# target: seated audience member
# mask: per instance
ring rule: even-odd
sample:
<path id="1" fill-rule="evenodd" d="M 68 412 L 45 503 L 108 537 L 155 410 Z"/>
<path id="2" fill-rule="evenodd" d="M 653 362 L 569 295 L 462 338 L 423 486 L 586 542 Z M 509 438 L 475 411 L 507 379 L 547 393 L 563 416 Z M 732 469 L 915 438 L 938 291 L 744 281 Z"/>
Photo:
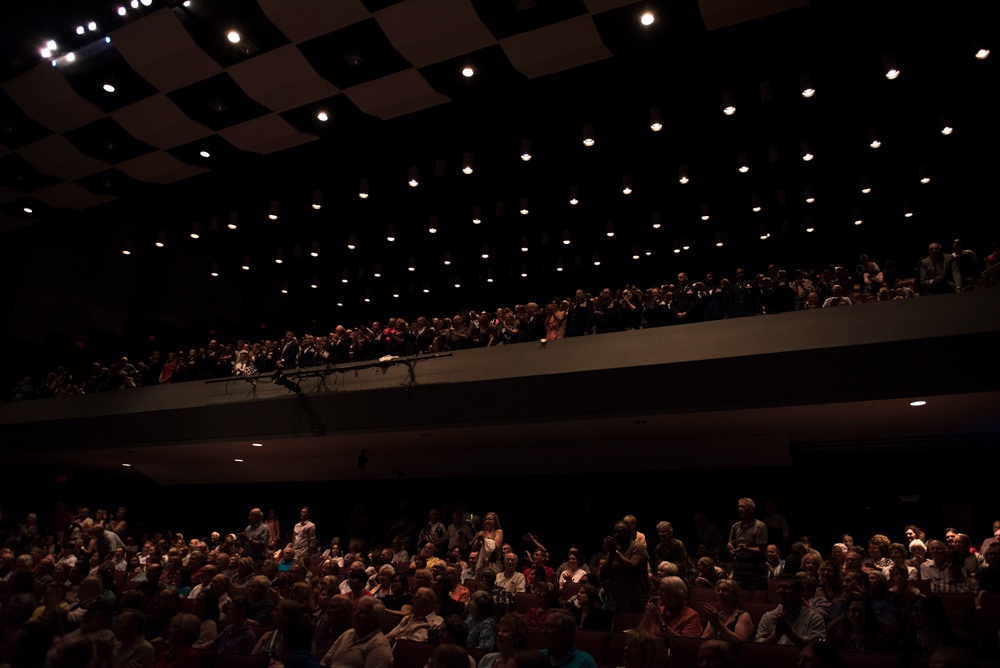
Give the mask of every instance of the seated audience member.
<path id="1" fill-rule="evenodd" d="M 596 668 L 596 662 L 591 655 L 576 648 L 574 643 L 575 635 L 575 627 L 573 618 L 568 611 L 560 609 L 552 609 L 546 616 L 544 621 L 543 646 L 542 653 L 549 661 L 552 666 L 570 666 L 574 668 Z"/>
<path id="2" fill-rule="evenodd" d="M 867 556 L 863 563 L 863 570 L 867 572 L 873 568 L 883 570 L 891 566 L 892 562 L 889 556 L 889 552 L 891 543 L 887 536 L 876 534 L 869 541 Z"/>
<path id="3" fill-rule="evenodd" d="M 666 665 L 667 656 L 665 644 L 660 637 L 643 630 L 636 629 L 628 633 L 623 656 L 624 668 L 659 668 Z"/>
<path id="4" fill-rule="evenodd" d="M 199 637 L 193 645 L 194 649 L 205 649 L 214 648 L 218 631 L 219 615 L 219 604 L 217 596 L 211 589 L 207 588 L 198 593 L 194 600 L 194 613 L 200 622 L 200 630 Z"/>
<path id="5" fill-rule="evenodd" d="M 880 630 L 874 613 L 871 609 L 866 598 L 856 595 L 851 595 L 847 601 L 846 623 L 839 626 L 831 635 L 830 639 L 833 645 L 839 649 L 844 649 L 856 651 L 868 651 L 885 652 L 891 649 L 889 642 Z"/>
<path id="6" fill-rule="evenodd" d="M 901 640 L 901 651 L 904 665 L 910 665 L 915 657 L 928 657 L 941 648 L 959 646 L 959 641 L 952 632 L 944 605 L 939 598 L 931 596 L 912 599 L 908 614 L 908 620 Z"/>
<path id="7" fill-rule="evenodd" d="M 597 588 L 589 584 L 584 584 L 573 599 L 574 605 L 571 611 L 575 618 L 576 628 L 586 630 L 611 631 L 613 619 L 611 612 L 602 608 L 600 594 Z"/>
<path id="8" fill-rule="evenodd" d="M 838 649 L 831 644 L 821 639 L 814 639 L 806 642 L 799 654 L 796 664 L 797 668 L 843 668 L 843 662 Z"/>
<path id="9" fill-rule="evenodd" d="M 720 578 L 724 577 L 725 573 L 710 556 L 701 556 L 697 562 L 697 575 L 693 583 L 693 588 L 705 588 L 714 589 Z"/>
<path id="10" fill-rule="evenodd" d="M 313 635 L 313 643 L 312 648 L 314 656 L 325 656 L 335 641 L 347 630 L 351 627 L 352 603 L 348 597 L 340 594 L 332 595 L 327 601 L 325 611 L 318 620 Z M 386 599 L 380 599 L 384 603 Z"/>
<path id="11" fill-rule="evenodd" d="M 947 547 L 944 542 L 937 540 L 930 540 L 927 545 L 928 559 L 920 564 L 919 569 L 919 579 L 933 581 L 942 579 L 946 576 L 947 570 L 946 558 L 947 552 Z"/>
<path id="12" fill-rule="evenodd" d="M 496 585 L 504 588 L 513 597 L 518 593 L 522 593 L 526 591 L 526 579 L 524 575 L 517 571 L 518 559 L 516 554 L 509 552 L 504 557 L 503 562 L 504 570 L 497 575 Z"/>
<path id="13" fill-rule="evenodd" d="M 299 603 L 286 599 L 279 602 L 272 615 L 271 624 L 275 627 L 260 637 L 251 653 L 255 655 L 268 656 L 272 664 L 280 662 L 283 634 L 282 630 L 286 622 L 305 617 L 305 611 Z"/>
<path id="14" fill-rule="evenodd" d="M 638 628 L 646 630 L 669 639 L 677 636 L 700 637 L 703 631 L 700 617 L 693 609 L 687 606 L 688 588 L 680 577 L 669 576 L 662 579 L 660 583 L 659 594 L 648 601 L 643 619 Z"/>
<path id="15" fill-rule="evenodd" d="M 845 595 L 841 586 L 841 570 L 839 566 L 836 562 L 829 560 L 821 564 L 819 574 L 819 584 L 817 592 L 829 601 L 835 604 L 844 599 Z"/>
<path id="16" fill-rule="evenodd" d="M 718 608 L 710 604 L 704 606 L 704 615 L 708 622 L 702 634 L 702 638 L 718 639 L 737 643 L 750 641 L 754 638 L 755 631 L 751 617 L 749 613 L 739 608 L 740 596 L 740 586 L 733 580 L 725 579 L 718 582 L 716 588 L 719 604 Z"/>
<path id="17" fill-rule="evenodd" d="M 786 563 L 781 557 L 777 545 L 771 544 L 767 546 L 765 557 L 765 561 L 768 571 L 768 579 L 775 579 L 784 571 Z"/>
<path id="18" fill-rule="evenodd" d="M 311 648 L 313 629 L 306 617 L 301 617 L 287 620 L 282 629 L 283 640 L 281 654 L 278 663 L 285 668 L 319 668 L 319 664 L 312 653 Z"/>
<path id="19" fill-rule="evenodd" d="M 803 604 L 803 584 L 796 576 L 786 574 L 779 578 L 777 589 L 779 604 L 777 609 L 764 613 L 758 626 L 755 641 L 759 643 L 802 646 L 810 639 L 820 638 L 825 639 L 828 634 L 823 616 Z"/>
<path id="20" fill-rule="evenodd" d="M 978 571 L 978 578 L 981 591 L 992 593 L 1000 592 L 1000 542 L 995 542 L 988 547 L 985 556 L 985 565 Z"/>
<path id="21" fill-rule="evenodd" d="M 143 636 L 144 618 L 138 610 L 125 610 L 116 617 L 114 628 L 116 643 L 109 642 L 99 642 L 95 644 L 95 660 L 92 668 L 151 668 L 155 660 L 154 648 Z"/>
<path id="22" fill-rule="evenodd" d="M 380 601 L 372 596 L 358 600 L 353 611 L 353 628 L 346 631 L 337 639 L 319 664 L 326 668 L 366 668 L 380 666 L 392 666 L 393 658 L 390 644 L 380 630 L 384 614 L 384 607 Z"/>
<path id="23" fill-rule="evenodd" d="M 496 644 L 497 652 L 487 654 L 479 661 L 478 668 L 517 668 L 516 654 L 528 646 L 530 635 L 530 629 L 524 617 L 518 613 L 509 613 L 500 618 L 496 631 Z"/>
<path id="24" fill-rule="evenodd" d="M 215 648 L 218 653 L 250 654 L 254 648 L 257 639 L 254 631 L 248 623 L 248 616 L 252 614 L 253 606 L 252 601 L 245 595 L 241 594 L 233 597 L 229 607 L 228 618 L 229 622 L 216 637 Z"/>
<path id="25" fill-rule="evenodd" d="M 166 640 L 166 650 L 159 653 L 156 657 L 153 668 L 200 668 L 200 658 L 198 652 L 191 646 L 198 638 L 201 625 L 197 617 L 189 613 L 178 613 L 171 619 Z"/>
<path id="26" fill-rule="evenodd" d="M 466 647 L 470 648 L 491 651 L 495 643 L 495 632 L 493 616 L 493 599 L 490 593 L 480 590 L 470 596 L 466 621 L 469 628 L 469 633 Z"/>
<path id="27" fill-rule="evenodd" d="M 829 622 L 833 617 L 835 605 L 823 596 L 818 589 L 818 579 L 803 570 L 796 575 L 803 582 L 803 599 L 806 606 L 820 613 L 823 617 L 824 621 Z"/>
<path id="28" fill-rule="evenodd" d="M 931 582 L 931 593 L 969 593 L 974 594 L 978 593 L 979 587 L 978 582 L 975 577 L 969 576 L 965 570 L 966 560 L 966 555 L 956 549 L 948 549 L 945 556 L 945 566 L 942 577 Z"/>
<path id="29" fill-rule="evenodd" d="M 251 580 L 247 590 L 252 607 L 248 622 L 252 626 L 269 626 L 275 605 L 270 597 L 271 583 L 266 575 L 258 575 Z"/>
<path id="30" fill-rule="evenodd" d="M 397 626 L 385 636 L 390 645 L 401 639 L 423 642 L 430 642 L 443 625 L 443 618 L 434 612 L 436 599 L 432 589 L 422 587 L 414 593 L 411 605 L 411 613 L 403 617 Z"/>

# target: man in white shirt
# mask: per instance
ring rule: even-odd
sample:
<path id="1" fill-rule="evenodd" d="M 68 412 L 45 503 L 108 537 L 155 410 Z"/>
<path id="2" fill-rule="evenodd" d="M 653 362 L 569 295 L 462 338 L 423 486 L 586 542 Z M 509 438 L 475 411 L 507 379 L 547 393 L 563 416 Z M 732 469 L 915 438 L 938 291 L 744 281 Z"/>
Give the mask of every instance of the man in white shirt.
<path id="1" fill-rule="evenodd" d="M 300 512 L 300 521 L 293 528 L 293 536 L 292 547 L 295 553 L 296 558 L 300 559 L 308 565 L 308 560 L 315 550 L 316 544 L 316 527 L 314 523 L 310 521 L 310 507 L 304 506 Z"/>

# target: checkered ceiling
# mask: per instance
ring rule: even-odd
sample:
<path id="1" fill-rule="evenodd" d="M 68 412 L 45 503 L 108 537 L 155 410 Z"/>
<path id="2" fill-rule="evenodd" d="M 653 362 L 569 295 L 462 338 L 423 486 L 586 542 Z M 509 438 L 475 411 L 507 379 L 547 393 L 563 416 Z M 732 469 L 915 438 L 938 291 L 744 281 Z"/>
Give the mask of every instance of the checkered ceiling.
<path id="1" fill-rule="evenodd" d="M 903 206 L 931 214 L 950 206 L 971 221 L 982 217 L 984 199 L 968 196 L 988 182 L 981 145 L 997 147 L 993 123 L 985 112 L 984 82 L 995 81 L 995 57 L 981 62 L 970 55 L 986 21 L 972 7 L 930 17 L 900 2 L 812 2 L 798 0 L 202 0 L 151 3 L 118 16 L 114 2 L 25 1 L 3 31 L 5 55 L 0 90 L 0 230 L 73 219 L 111 221 L 93 236 L 113 252 L 127 242 L 149 254 L 162 235 L 200 266 L 221 266 L 224 277 L 235 276 L 243 263 L 271 267 L 266 281 L 237 286 L 252 301 L 282 285 L 336 284 L 337 290 L 380 293 L 372 274 L 385 274 L 386 286 L 431 286 L 488 277 L 551 274 L 559 267 L 613 267 L 600 282 L 664 279 L 663 259 L 689 246 L 702 255 L 685 263 L 727 267 L 730 261 L 828 258 L 889 243 L 927 223 L 902 219 Z M 62 42 L 53 65 L 36 54 L 48 36 Z M 74 27 L 90 11 L 100 29 L 77 38 Z M 887 81 L 883 67 L 894 57 L 905 71 L 898 81 Z M 637 19 L 647 6 L 658 20 L 646 28 Z M 187 236 L 195 224 L 206 232 L 196 248 Z M 277 225 L 266 226 L 272 202 L 281 210 Z M 719 243 L 740 256 L 709 257 Z M 944 122 L 962 127 L 953 137 L 941 137 Z M 799 94 L 808 79 L 819 92 L 810 99 Z M 308 264 L 315 246 L 323 249 L 322 264 Z M 933 188 L 922 188 L 917 173 L 934 176 Z M 736 102 L 733 117 L 722 113 L 724 99 Z M 876 186 L 873 198 L 861 193 L 862 180 Z M 584 132 L 595 132 L 592 149 L 581 144 Z M 865 238 L 857 237 L 853 221 L 863 218 Z M 662 132 L 651 132 L 652 114 L 664 123 Z M 876 153 L 868 145 L 874 135 L 886 145 Z M 526 139 L 534 159 L 518 159 Z M 368 200 L 358 198 L 362 182 L 372 191 Z M 273 267 L 278 250 L 292 261 Z M 633 259 L 656 263 L 636 272 Z M 242 35 L 235 45 L 225 38 L 231 29 Z M 768 232 L 770 247 L 752 251 Z M 465 64 L 476 70 L 470 79 L 459 74 Z M 421 185 L 405 185 L 414 168 Z M 392 225 L 400 243 L 385 241 Z M 460 171 L 471 158 L 474 174 Z M 807 148 L 818 158 L 803 162 Z"/>

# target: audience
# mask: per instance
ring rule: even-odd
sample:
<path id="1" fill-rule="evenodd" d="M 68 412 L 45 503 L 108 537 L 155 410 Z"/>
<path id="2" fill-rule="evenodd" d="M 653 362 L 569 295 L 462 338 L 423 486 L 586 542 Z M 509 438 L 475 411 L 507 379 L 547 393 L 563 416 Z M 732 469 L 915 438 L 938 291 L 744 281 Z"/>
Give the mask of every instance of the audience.
<path id="1" fill-rule="evenodd" d="M 989 271 L 977 282 L 980 268 L 975 255 L 954 241 L 955 254 L 942 253 L 940 244 L 930 244 L 930 255 L 918 264 L 918 277 L 907 281 L 897 280 L 888 269 L 884 272 L 864 254 L 853 279 L 847 268 L 831 264 L 821 270 L 795 270 L 793 279 L 775 264 L 753 277 L 740 267 L 732 281 L 710 271 L 703 281 L 692 281 L 681 271 L 676 284 L 655 285 L 643 290 L 631 285 L 617 289 L 603 288 L 595 298 L 580 288 L 572 299 L 557 297 L 541 308 L 537 302 L 498 308 L 494 312 L 465 310 L 450 317 L 416 317 L 411 324 L 402 318 L 366 322 L 350 328 L 338 324 L 329 334 L 304 333 L 300 339 L 289 329 L 281 339 L 242 339 L 224 344 L 214 339 L 199 347 L 163 354 L 157 350 L 133 364 L 126 356 L 106 365 L 98 362 L 74 376 L 63 365 L 45 373 L 40 383 L 25 375 L 5 396 L 11 401 L 84 394 L 217 378 L 293 372 L 297 369 L 375 360 L 387 355 L 396 356 L 457 350 L 714 320 L 910 298 L 919 296 L 992 287 L 996 282 Z M 447 530 L 438 517 L 429 523 L 435 543 L 459 544 L 470 539 Z M 771 540 L 786 545 L 787 535 L 774 535 Z"/>
<path id="2" fill-rule="evenodd" d="M 730 532 L 735 539 L 711 556 L 703 543 L 698 549 L 705 566 L 696 570 L 668 523 L 656 524 L 661 555 L 674 558 L 649 565 L 637 522 L 618 521 L 603 545 L 572 543 L 558 572 L 572 572 L 570 594 L 562 600 L 544 565 L 549 553 L 531 533 L 523 533 L 523 545 L 536 547 L 519 561 L 515 547 L 505 543 L 495 546 L 510 579 L 527 567 L 533 591 L 499 585 L 491 560 L 476 569 L 475 542 L 426 548 L 434 568 L 397 574 L 390 562 L 419 535 L 374 538 L 374 545 L 352 537 L 345 557 L 311 540 L 284 570 L 273 560 L 242 557 L 255 547 L 215 531 L 203 541 L 168 532 L 145 534 L 142 524 L 99 510 L 92 521 L 86 508 L 65 521 L 41 522 L 33 512 L 0 537 L 0 602 L 3 612 L 0 664 L 29 665 L 28 656 L 49 655 L 51 665 L 90 657 L 90 668 L 196 668 L 208 652 L 265 655 L 273 667 L 300 668 L 383 665 L 400 641 L 454 647 L 435 651 L 431 664 L 504 668 L 532 664 L 528 649 L 542 649 L 549 662 L 588 667 L 595 660 L 575 645 L 575 633 L 630 633 L 618 646 L 624 666 L 663 666 L 663 650 L 674 642 L 703 638 L 705 659 L 732 665 L 742 643 L 796 645 L 808 661 L 821 639 L 842 652 L 896 652 L 904 663 L 963 649 L 984 662 L 998 657 L 996 588 L 1000 543 L 991 542 L 983 560 L 967 535 L 949 528 L 943 541 L 929 537 L 931 560 L 912 567 L 904 562 L 920 553 L 923 543 L 914 537 L 909 551 L 903 542 L 918 530 L 874 535 L 867 548 L 846 548 L 845 570 L 801 539 L 798 565 L 776 546 L 754 518 L 752 498 L 738 499 L 740 520 Z M 739 554 L 766 545 L 769 563 L 786 561 L 768 591 L 745 591 L 739 579 L 758 580 Z M 113 569 L 123 559 L 120 550 L 99 550 L 95 527 L 122 540 L 129 558 L 126 572 Z M 478 514 L 455 513 L 455 535 L 477 536 Z M 187 595 L 173 584 L 178 572 L 200 572 L 198 588 Z M 982 617 L 957 617 L 950 601 L 963 601 L 969 610 L 983 608 Z M 485 528 L 492 540 L 502 540 L 496 513 L 489 513 Z M 522 604 L 521 596 L 533 603 L 526 617 L 510 610 Z M 714 592 L 692 589 L 693 583 L 714 581 Z M 461 585 L 457 574 L 465 567 L 474 576 Z M 364 587 L 369 578 L 378 583 L 373 597 Z M 386 606 L 393 606 L 396 617 L 387 617 Z"/>

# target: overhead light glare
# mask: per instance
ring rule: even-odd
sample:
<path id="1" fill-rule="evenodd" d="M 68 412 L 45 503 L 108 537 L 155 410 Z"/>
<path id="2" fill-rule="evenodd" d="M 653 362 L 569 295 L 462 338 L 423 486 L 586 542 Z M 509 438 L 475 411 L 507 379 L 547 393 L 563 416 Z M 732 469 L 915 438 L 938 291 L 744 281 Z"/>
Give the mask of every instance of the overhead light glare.
<path id="1" fill-rule="evenodd" d="M 910 407 L 918 407 L 926 405 L 927 402 L 924 400 L 916 400 L 909 403 Z"/>
<path id="2" fill-rule="evenodd" d="M 640 20 L 641 24 L 645 26 L 651 26 L 655 21 L 655 15 L 650 11 L 646 11 L 641 15 Z"/>
<path id="3" fill-rule="evenodd" d="M 990 50 L 985 48 L 979 48 L 975 54 L 975 58 L 979 60 L 984 60 L 990 56 Z"/>
<path id="4" fill-rule="evenodd" d="M 941 134 L 945 136 L 951 135 L 953 132 L 953 127 L 949 125 L 944 125 L 941 130 Z"/>
<path id="5" fill-rule="evenodd" d="M 65 56 L 65 60 L 68 62 L 74 62 L 76 58 L 75 53 L 71 52 Z"/>
<path id="6" fill-rule="evenodd" d="M 76 34 L 81 35 L 85 34 L 85 28 L 81 25 L 82 26 L 77 26 L 76 30 Z"/>
<path id="7" fill-rule="evenodd" d="M 109 93 L 114 93 L 116 89 L 114 85 L 110 82 L 107 82 L 102 85 L 103 90 Z"/>
<path id="8" fill-rule="evenodd" d="M 118 15 L 121 16 L 125 16 L 127 12 L 127 8 L 123 6 L 119 6 L 117 10 Z"/>
<path id="9" fill-rule="evenodd" d="M 461 72 L 464 77 L 469 78 L 473 77 L 475 73 L 474 69 L 471 65 L 467 64 L 462 68 Z"/>
<path id="10" fill-rule="evenodd" d="M 98 27 L 96 23 L 97 22 L 92 21 L 88 23 L 87 27 L 89 31 L 94 32 L 96 31 Z"/>
<path id="11" fill-rule="evenodd" d="M 317 113 L 317 119 L 322 122 L 325 122 L 329 120 L 329 116 L 325 111 L 321 111 Z"/>
<path id="12" fill-rule="evenodd" d="M 241 42 L 241 36 L 236 30 L 232 30 L 227 34 L 227 38 L 231 43 L 235 44 Z"/>

